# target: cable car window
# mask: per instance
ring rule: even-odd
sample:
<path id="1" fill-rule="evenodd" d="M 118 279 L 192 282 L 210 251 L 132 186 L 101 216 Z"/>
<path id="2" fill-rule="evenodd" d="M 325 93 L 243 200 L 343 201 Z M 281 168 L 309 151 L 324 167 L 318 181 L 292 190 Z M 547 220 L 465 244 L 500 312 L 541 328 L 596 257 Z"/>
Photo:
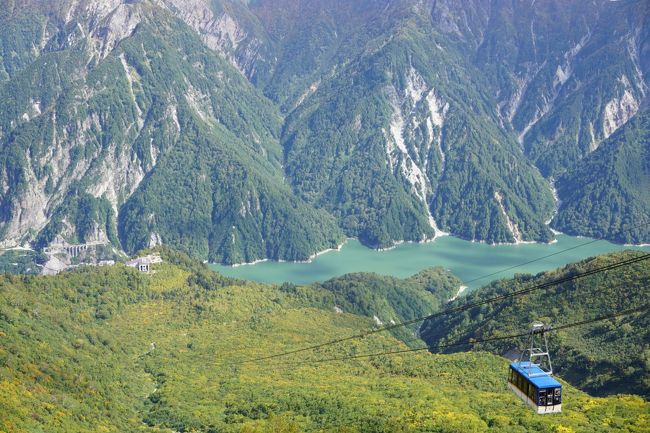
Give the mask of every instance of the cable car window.
<path id="1" fill-rule="evenodd" d="M 555 388 L 554 393 L 554 404 L 561 404 L 561 388 Z"/>
<path id="2" fill-rule="evenodd" d="M 538 406 L 545 406 L 546 404 L 546 390 L 544 389 L 540 389 L 538 395 Z"/>

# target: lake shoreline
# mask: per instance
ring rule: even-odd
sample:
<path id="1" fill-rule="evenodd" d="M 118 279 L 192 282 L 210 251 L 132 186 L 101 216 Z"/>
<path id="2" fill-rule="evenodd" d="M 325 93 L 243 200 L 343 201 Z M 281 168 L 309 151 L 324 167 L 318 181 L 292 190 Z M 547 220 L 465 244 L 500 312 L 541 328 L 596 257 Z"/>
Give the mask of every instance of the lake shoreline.
<path id="1" fill-rule="evenodd" d="M 323 281 L 349 273 L 370 272 L 400 278 L 406 278 L 427 268 L 440 266 L 451 271 L 463 281 L 470 281 L 501 269 L 512 268 L 508 271 L 494 275 L 491 279 L 510 277 L 516 273 L 536 273 L 556 268 L 600 254 L 628 249 L 650 251 L 650 246 L 627 246 L 606 241 L 595 242 L 589 238 L 560 235 L 552 243 L 494 245 L 463 240 L 452 236 L 440 237 L 433 242 L 404 242 L 388 250 L 380 251 L 368 248 L 353 238 L 346 239 L 339 248 L 331 248 L 313 256 L 309 261 L 298 262 L 263 260 L 254 264 L 230 266 L 210 263 L 209 268 L 230 277 L 272 284 L 287 282 L 298 284 L 309 284 Z M 467 284 L 467 292 L 489 282 L 486 278 Z"/>
<path id="2" fill-rule="evenodd" d="M 392 251 L 401 246 L 411 244 L 418 245 L 435 243 L 439 239 L 449 237 L 457 239 L 466 242 L 484 245 L 490 247 L 533 245 L 552 245 L 558 243 L 558 236 L 567 236 L 579 239 L 592 239 L 582 235 L 573 236 L 560 232 L 553 232 L 557 236 L 549 242 L 529 241 L 503 242 L 489 243 L 485 241 L 477 240 L 468 240 L 452 235 L 447 234 L 420 241 L 402 240 L 395 241 L 391 246 L 378 248 L 364 247 L 371 251 L 382 252 Z M 264 258 L 250 262 L 246 262 L 231 264 L 225 264 L 213 262 L 206 262 L 211 266 L 222 266 L 234 268 L 245 266 L 253 266 L 264 262 L 277 263 L 306 264 L 311 264 L 314 259 L 331 252 L 340 252 L 349 241 L 356 241 L 360 243 L 359 239 L 355 237 L 350 237 L 335 248 L 328 248 L 310 255 L 308 259 L 302 260 L 289 260 Z M 608 243 L 626 248 L 643 248 L 650 247 L 650 243 L 638 244 L 623 244 L 615 243 L 605 239 L 599 239 L 596 241 L 608 242 Z"/>

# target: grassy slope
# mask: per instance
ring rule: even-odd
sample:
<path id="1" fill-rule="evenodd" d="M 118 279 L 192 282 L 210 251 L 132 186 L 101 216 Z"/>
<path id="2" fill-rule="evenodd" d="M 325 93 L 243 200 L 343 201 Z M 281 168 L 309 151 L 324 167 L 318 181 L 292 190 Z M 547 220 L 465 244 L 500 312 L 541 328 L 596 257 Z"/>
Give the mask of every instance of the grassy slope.
<path id="1" fill-rule="evenodd" d="M 420 431 L 463 432 L 485 431 L 508 432 L 585 432 L 646 431 L 649 404 L 637 397 L 593 398 L 567 385 L 562 415 L 537 417 L 504 388 L 505 360 L 486 353 L 444 355 L 416 354 L 315 365 L 236 364 L 242 360 L 372 328 L 372 319 L 312 306 L 308 288 L 291 294 L 276 287 L 227 281 L 194 265 L 191 269 L 165 264 L 153 276 L 143 276 L 122 267 L 83 270 L 54 277 L 4 277 L 0 282 L 0 421 L 0 432 L 138 431 L 265 432 L 331 431 L 346 432 L 366 431 L 381 432 Z M 390 335 L 378 335 L 289 360 L 293 361 L 344 353 L 358 353 L 404 346 Z"/>

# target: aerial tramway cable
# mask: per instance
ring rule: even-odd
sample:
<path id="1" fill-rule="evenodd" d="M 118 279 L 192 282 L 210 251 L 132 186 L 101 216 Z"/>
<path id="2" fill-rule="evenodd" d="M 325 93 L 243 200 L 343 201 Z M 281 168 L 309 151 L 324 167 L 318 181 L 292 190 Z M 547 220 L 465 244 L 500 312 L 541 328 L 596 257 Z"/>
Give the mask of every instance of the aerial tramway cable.
<path id="1" fill-rule="evenodd" d="M 472 346 L 476 344 L 497 341 L 515 339 L 530 336 L 530 330 L 523 333 L 499 336 L 495 336 L 482 339 L 473 339 L 463 342 L 447 343 L 433 346 L 429 345 L 422 347 L 379 352 L 367 353 L 311 360 L 278 362 L 264 365 L 267 367 L 315 364 L 365 358 L 394 355 L 424 351 L 434 352 L 443 349 L 455 347 Z M 640 307 L 624 310 L 590 319 L 574 322 L 553 327 L 544 332 L 550 333 L 607 320 L 630 315 L 650 310 L 650 303 Z"/>
<path id="2" fill-rule="evenodd" d="M 483 300 L 469 303 L 456 307 L 450 308 L 428 315 L 389 325 L 379 328 L 313 345 L 284 352 L 242 361 L 242 363 L 250 363 L 273 359 L 320 348 L 355 339 L 362 338 L 376 333 L 383 332 L 417 323 L 433 318 L 464 311 L 479 306 L 501 301 L 507 299 L 525 295 L 537 291 L 542 290 L 568 282 L 574 281 L 585 277 L 627 266 L 650 259 L 650 254 L 644 254 L 640 256 L 570 275 L 554 280 L 534 285 L 530 287 L 508 293 Z M 423 350 L 426 348 L 422 348 L 418 350 Z"/>

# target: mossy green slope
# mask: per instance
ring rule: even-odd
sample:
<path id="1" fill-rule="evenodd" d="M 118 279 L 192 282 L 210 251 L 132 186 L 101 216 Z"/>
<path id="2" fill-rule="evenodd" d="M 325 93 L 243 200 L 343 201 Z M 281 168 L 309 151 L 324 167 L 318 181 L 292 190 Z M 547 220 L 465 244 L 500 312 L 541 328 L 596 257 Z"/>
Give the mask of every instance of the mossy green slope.
<path id="1" fill-rule="evenodd" d="M 643 432 L 647 425 L 648 404 L 638 397 L 622 396 L 595 399 L 566 384 L 562 415 L 538 417 L 505 388 L 504 379 L 507 362 L 488 353 L 463 353 L 452 355 L 413 354 L 313 365 L 303 362 L 333 355 L 354 354 L 406 347 L 397 338 L 382 334 L 282 360 L 248 363 L 242 361 L 370 329 L 374 322 L 368 317 L 333 312 L 333 304 L 314 303 L 319 288 L 303 288 L 296 292 L 224 279 L 200 266 L 165 256 L 179 265 L 160 264 L 153 275 L 143 275 L 122 267 L 84 269 L 54 277 L 2 277 L 0 287 L 0 430 L 7 432 L 96 432 L 100 431 L 185 432 L 528 432 Z"/>

